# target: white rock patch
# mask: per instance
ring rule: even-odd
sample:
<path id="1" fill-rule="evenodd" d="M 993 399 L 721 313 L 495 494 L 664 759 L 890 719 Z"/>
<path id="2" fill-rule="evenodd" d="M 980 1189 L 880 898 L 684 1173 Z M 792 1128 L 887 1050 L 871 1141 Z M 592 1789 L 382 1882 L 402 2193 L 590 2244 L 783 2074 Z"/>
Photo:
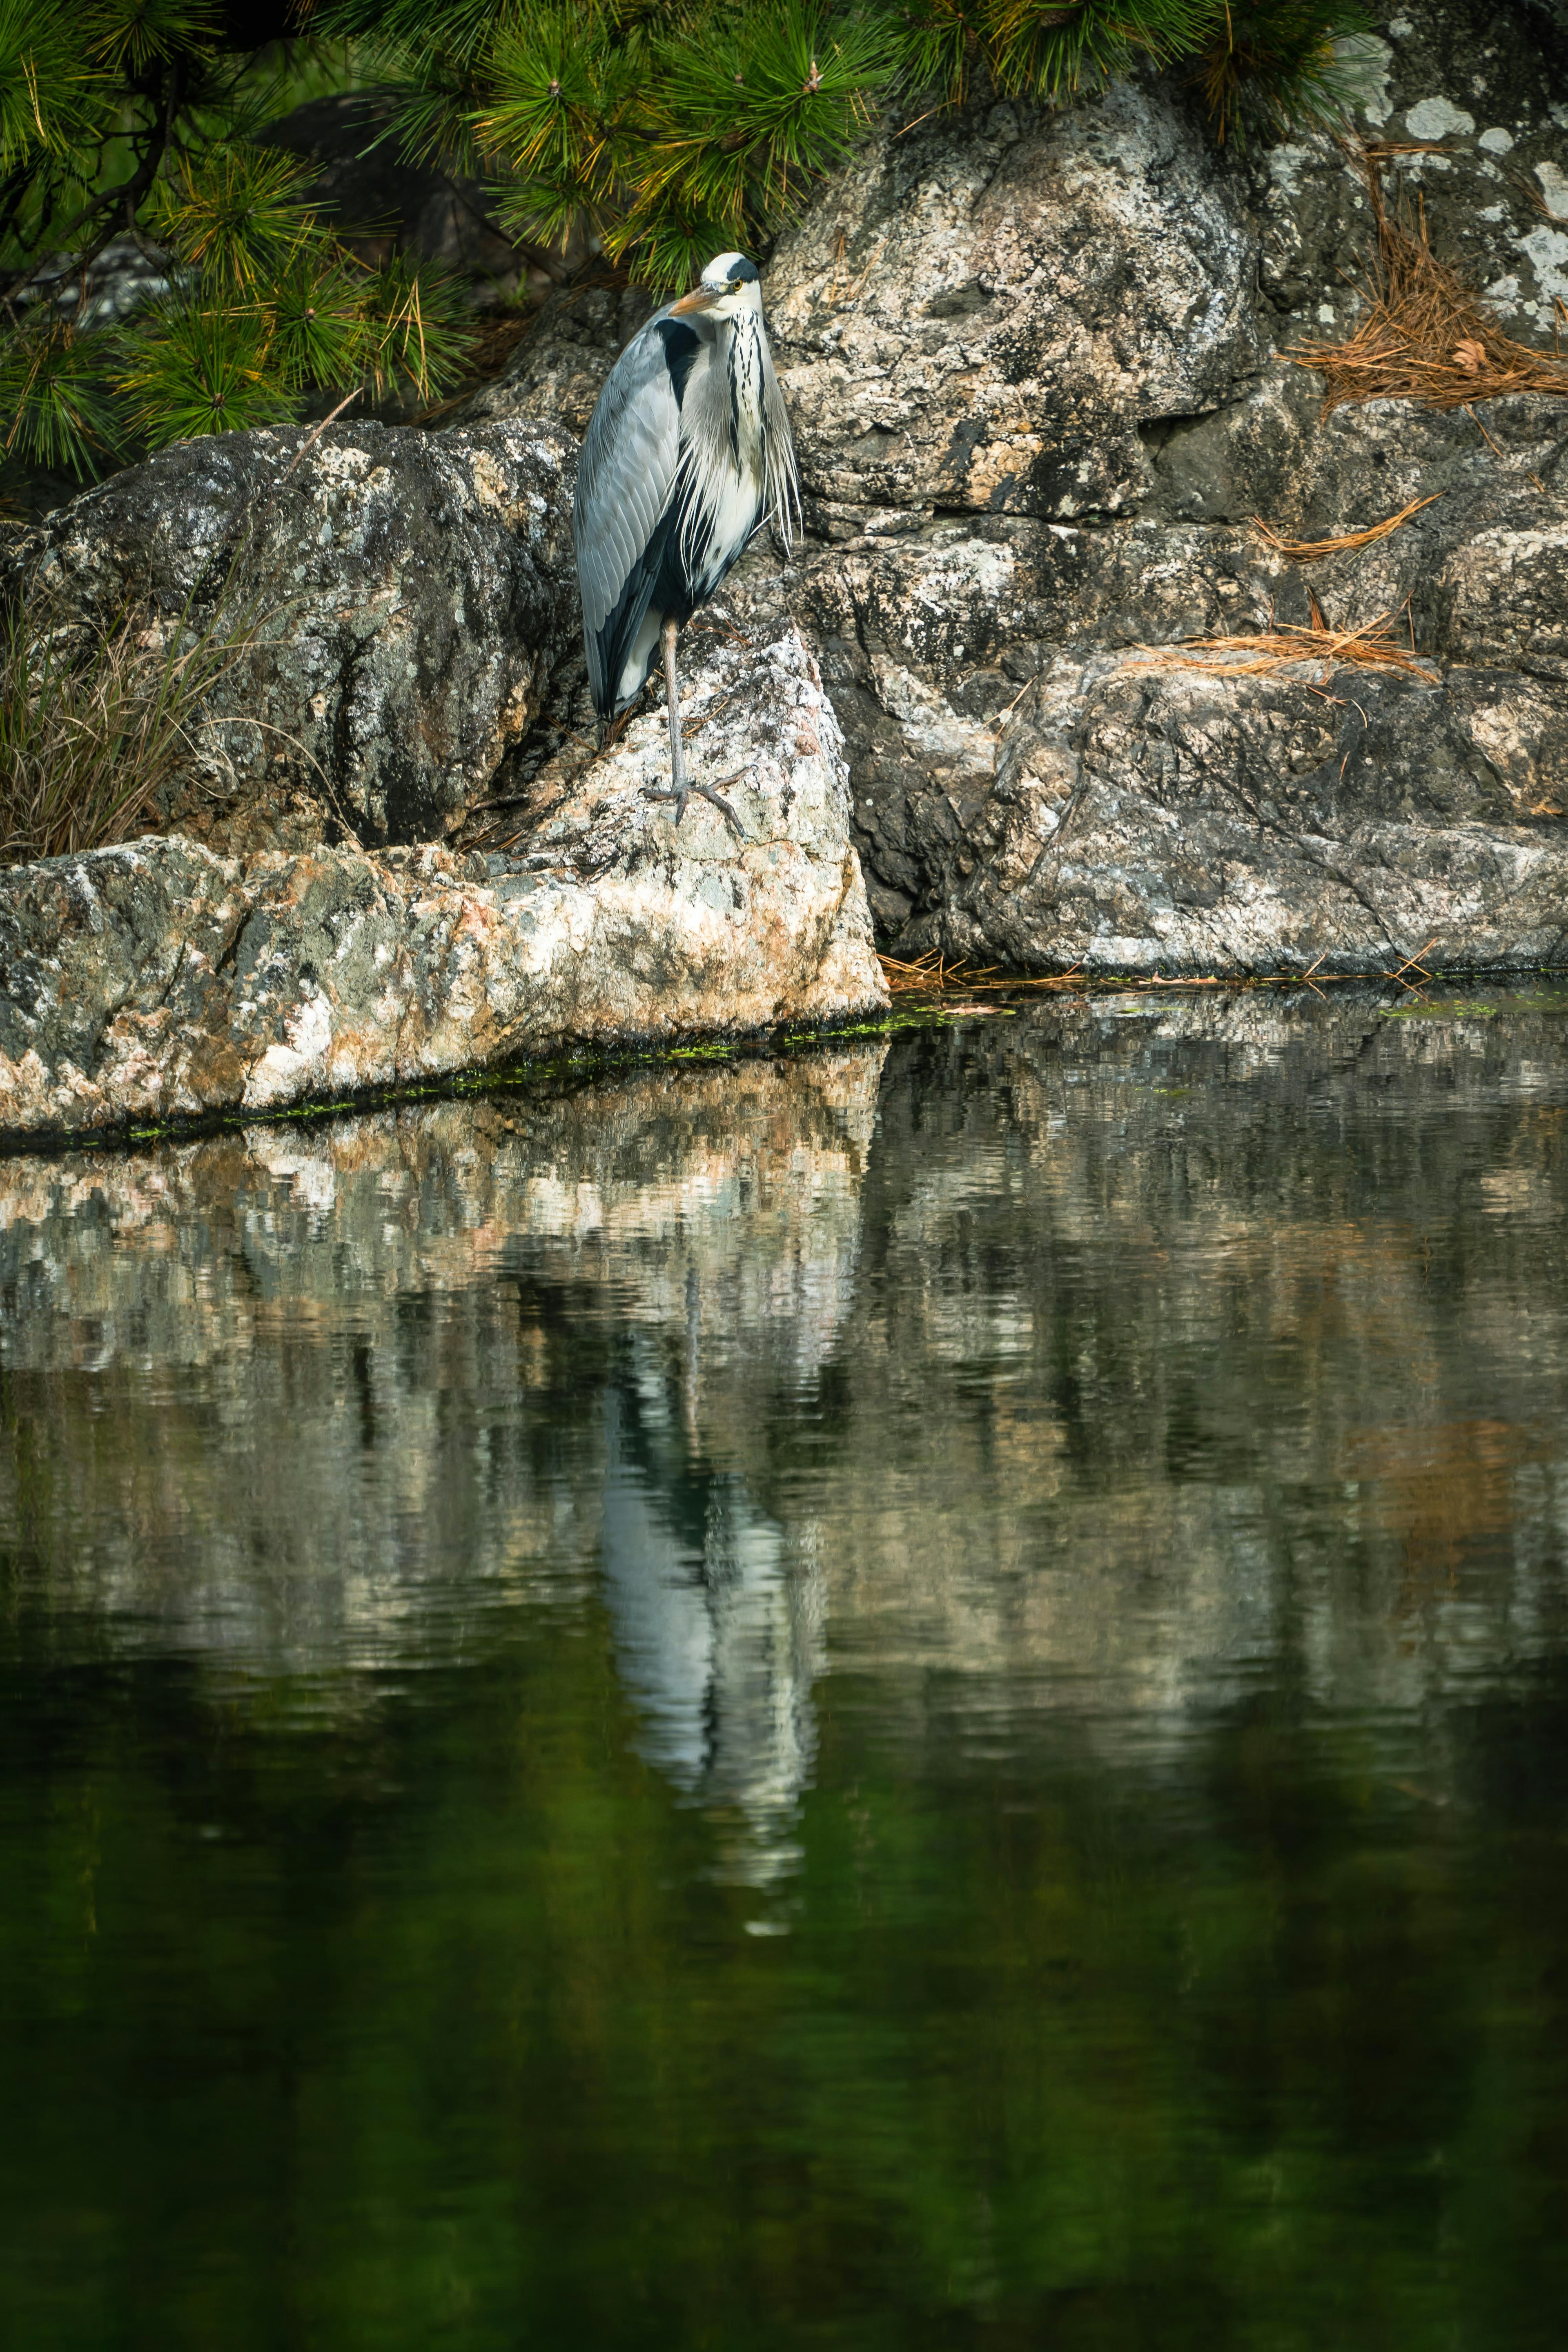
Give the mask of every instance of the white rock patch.
<path id="1" fill-rule="evenodd" d="M 1454 105 L 1447 97 L 1436 96 L 1424 100 L 1405 111 L 1405 125 L 1411 136 L 1418 140 L 1438 140 L 1472 133 L 1476 129 L 1475 116 Z"/>

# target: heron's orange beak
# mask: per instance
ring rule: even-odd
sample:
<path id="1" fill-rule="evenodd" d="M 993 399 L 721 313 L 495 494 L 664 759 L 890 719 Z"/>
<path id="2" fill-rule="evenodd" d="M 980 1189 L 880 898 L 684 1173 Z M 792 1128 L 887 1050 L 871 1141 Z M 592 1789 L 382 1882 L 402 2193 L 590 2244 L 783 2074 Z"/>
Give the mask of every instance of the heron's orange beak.
<path id="1" fill-rule="evenodd" d="M 721 296 L 714 290 L 700 287 L 685 297 L 679 299 L 672 306 L 673 313 L 688 313 L 710 308 Z"/>

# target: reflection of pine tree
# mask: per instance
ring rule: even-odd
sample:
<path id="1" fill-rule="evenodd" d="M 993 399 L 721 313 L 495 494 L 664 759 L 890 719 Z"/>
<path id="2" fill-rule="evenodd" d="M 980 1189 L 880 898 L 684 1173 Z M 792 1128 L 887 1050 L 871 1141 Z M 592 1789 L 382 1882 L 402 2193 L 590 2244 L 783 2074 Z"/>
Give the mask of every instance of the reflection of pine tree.
<path id="1" fill-rule="evenodd" d="M 312 30 L 355 40 L 359 70 L 399 84 L 405 150 L 462 163 L 491 184 L 500 218 L 519 239 L 553 241 L 577 229 L 656 289 L 689 282 L 715 250 L 763 248 L 821 173 L 848 154 L 878 102 L 896 89 L 941 108 L 982 86 L 1054 105 L 1141 58 L 1176 68 L 1199 89 L 1221 139 L 1256 123 L 1326 120 L 1342 104 L 1334 43 L 1363 22 L 1350 0 L 295 0 Z M 373 271 L 349 254 L 303 200 L 304 166 L 255 142 L 279 97 L 254 59 L 226 47 L 214 0 L 89 0 L 71 10 L 0 0 L 0 292 L 9 328 L 0 350 L 0 418 L 7 446 L 45 463 L 89 470 L 126 448 L 286 418 L 306 390 L 396 389 L 427 398 L 455 380 L 462 344 L 453 290 L 437 273 L 397 260 Z M 130 234 L 171 256 L 172 289 L 121 330 L 82 328 L 53 297 L 50 268 L 80 281 L 110 238 Z"/>
<path id="2" fill-rule="evenodd" d="M 45 464 L 90 472 L 134 441 L 148 446 L 289 417 L 308 388 L 395 390 L 426 398 L 456 379 L 462 344 L 453 291 L 439 274 L 396 259 L 376 270 L 351 257 L 302 198 L 305 165 L 255 142 L 255 133 L 279 110 L 278 78 L 227 47 L 210 0 L 91 0 L 77 10 L 0 0 L 0 289 L 10 331 L 0 348 L 0 420 L 6 447 Z M 127 236 L 168 257 L 170 289 L 120 329 L 79 324 L 91 266 L 113 238 Z"/>

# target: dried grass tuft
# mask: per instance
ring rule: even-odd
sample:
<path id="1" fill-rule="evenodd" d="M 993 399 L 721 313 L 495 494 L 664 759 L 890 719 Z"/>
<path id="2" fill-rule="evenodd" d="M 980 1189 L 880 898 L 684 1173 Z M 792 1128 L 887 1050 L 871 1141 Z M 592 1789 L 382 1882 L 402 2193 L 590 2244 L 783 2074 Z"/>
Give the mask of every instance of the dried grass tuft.
<path id="1" fill-rule="evenodd" d="M 1146 648 L 1129 667 L 1163 669 L 1190 667 L 1227 676 L 1278 675 L 1305 662 L 1321 664 L 1321 687 L 1339 668 L 1404 672 L 1435 683 L 1438 674 L 1422 665 L 1411 646 L 1394 634 L 1394 614 L 1385 613 L 1352 630 L 1332 628 L 1323 619 L 1315 604 L 1312 625 L 1273 623 L 1268 629 L 1249 635 L 1213 636 Z"/>
<path id="2" fill-rule="evenodd" d="M 1352 337 L 1340 342 L 1311 344 L 1290 355 L 1294 363 L 1318 371 L 1325 377 L 1324 415 L 1338 406 L 1386 398 L 1408 399 L 1443 411 L 1521 392 L 1568 397 L 1568 363 L 1508 336 L 1479 295 L 1429 247 L 1424 206 L 1394 217 L 1384 202 L 1380 169 L 1385 159 L 1423 147 L 1373 146 L 1359 151 L 1374 223 L 1375 243 L 1367 271 L 1368 312 Z"/>
<path id="3" fill-rule="evenodd" d="M 1251 520 L 1265 541 L 1274 550 L 1297 564 L 1311 563 L 1342 552 L 1356 551 L 1387 537 L 1443 494 L 1436 493 L 1411 501 L 1401 511 L 1366 529 L 1315 541 L 1305 541 L 1278 533 L 1259 517 L 1255 515 Z"/>
<path id="4" fill-rule="evenodd" d="M 253 640 L 255 613 L 225 607 L 199 623 L 187 614 L 163 621 L 130 608 L 104 633 L 84 631 L 36 595 L 0 616 L 0 866 L 110 845 L 145 829 L 155 794 L 193 751 L 207 697 Z"/>

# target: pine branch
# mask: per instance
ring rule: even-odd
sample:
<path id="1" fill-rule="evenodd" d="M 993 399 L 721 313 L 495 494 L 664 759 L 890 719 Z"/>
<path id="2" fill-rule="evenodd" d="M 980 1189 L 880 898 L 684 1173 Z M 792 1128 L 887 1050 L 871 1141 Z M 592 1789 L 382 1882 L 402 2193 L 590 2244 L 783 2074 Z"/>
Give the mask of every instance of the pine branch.
<path id="1" fill-rule="evenodd" d="M 180 67 L 177 59 L 171 66 L 162 122 L 153 124 L 149 144 L 139 164 L 126 180 L 89 201 L 56 237 L 55 249 L 70 247 L 87 224 L 108 211 L 108 222 L 77 256 L 76 266 L 85 272 L 119 231 L 116 212 L 122 213 L 126 232 L 134 231 L 136 212 L 151 190 L 171 137 L 177 105 Z M 4 299 L 13 302 L 37 277 L 40 264 L 13 278 L 3 289 Z"/>

